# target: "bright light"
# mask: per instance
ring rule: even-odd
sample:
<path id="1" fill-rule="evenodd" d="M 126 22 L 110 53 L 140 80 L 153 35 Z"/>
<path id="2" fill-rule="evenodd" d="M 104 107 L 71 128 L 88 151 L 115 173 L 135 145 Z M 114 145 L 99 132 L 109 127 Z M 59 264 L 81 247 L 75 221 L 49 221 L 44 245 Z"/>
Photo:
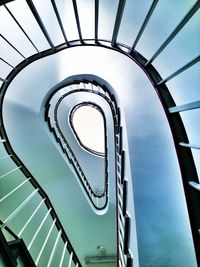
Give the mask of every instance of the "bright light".
<path id="1" fill-rule="evenodd" d="M 86 105 L 82 105 L 75 110 L 73 114 L 72 121 L 72 122 L 75 132 L 80 140 L 81 144 L 85 147 L 98 153 L 105 153 L 105 143 L 104 130 L 105 132 L 104 125 L 104 120 L 102 115 L 99 110 L 92 106 Z"/>

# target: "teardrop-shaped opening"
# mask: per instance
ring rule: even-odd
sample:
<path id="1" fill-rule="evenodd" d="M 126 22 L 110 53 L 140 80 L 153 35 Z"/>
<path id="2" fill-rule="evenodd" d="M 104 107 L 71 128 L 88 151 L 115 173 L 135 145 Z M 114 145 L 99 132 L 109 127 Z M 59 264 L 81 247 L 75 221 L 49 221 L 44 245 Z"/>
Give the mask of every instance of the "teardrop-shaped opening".
<path id="1" fill-rule="evenodd" d="M 73 130 L 81 146 L 93 153 L 98 154 L 102 156 L 104 156 L 105 152 L 105 122 L 104 118 L 103 113 L 100 109 L 100 108 L 95 105 L 89 104 L 82 104 L 80 105 L 75 107 L 72 112 L 71 115 L 71 122 Z"/>

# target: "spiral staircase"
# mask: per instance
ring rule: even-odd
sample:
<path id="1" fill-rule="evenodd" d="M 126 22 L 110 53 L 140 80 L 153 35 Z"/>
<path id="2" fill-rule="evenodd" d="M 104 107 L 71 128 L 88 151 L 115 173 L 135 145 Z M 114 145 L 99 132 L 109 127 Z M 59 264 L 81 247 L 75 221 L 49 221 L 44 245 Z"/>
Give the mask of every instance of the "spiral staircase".
<path id="1" fill-rule="evenodd" d="M 122 0 L 104 1 L 74 0 L 70 1 L 54 0 L 0 0 L 0 7 L 0 141 L 0 266 L 37 266 L 42 267 L 61 266 L 121 266 L 200 266 L 200 190 L 199 179 L 200 167 L 199 146 L 200 70 L 200 40 L 199 35 L 200 9 L 200 1 L 140 1 Z M 172 153 L 178 156 L 172 159 L 179 164 L 181 180 L 177 177 L 167 180 L 163 166 L 169 164 L 161 159 L 156 168 L 161 169 L 160 174 L 156 175 L 157 170 L 150 166 L 145 170 L 143 163 L 146 152 L 158 140 L 143 132 L 142 128 L 147 129 L 162 128 L 162 125 L 152 125 L 147 119 L 145 128 L 140 120 L 135 123 L 134 118 L 141 115 L 139 107 L 143 107 L 142 116 L 150 117 L 154 103 L 163 109 L 155 109 L 156 116 L 161 116 L 169 139 L 173 141 Z M 81 106 L 90 107 L 98 111 L 102 117 L 104 133 L 104 153 L 99 153 L 84 145 L 73 126 L 73 115 Z M 164 221 L 170 216 L 174 218 L 174 224 L 168 226 L 170 230 L 165 230 Z M 146 172 L 146 180 L 137 174 L 137 162 L 141 167 L 140 172 Z M 137 135 L 144 138 L 143 146 L 137 145 Z M 156 156 L 157 147 L 148 160 Z M 165 223 L 170 224 L 171 219 Z"/>

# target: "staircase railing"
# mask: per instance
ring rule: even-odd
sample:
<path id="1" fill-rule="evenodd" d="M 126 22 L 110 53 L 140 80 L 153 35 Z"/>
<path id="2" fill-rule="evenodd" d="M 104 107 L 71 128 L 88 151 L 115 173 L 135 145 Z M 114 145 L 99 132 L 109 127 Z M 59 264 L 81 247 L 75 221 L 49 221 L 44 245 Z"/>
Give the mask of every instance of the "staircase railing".
<path id="1" fill-rule="evenodd" d="M 11 267 L 16 267 L 17 265 L 17 260 L 9 246 L 9 245 L 2 231 L 0 229 L 0 250 L 1 266 L 4 267 L 10 266 Z M 15 236 L 12 236 L 12 233 L 11 235 L 15 240 Z"/>
<path id="2" fill-rule="evenodd" d="M 152 64 L 174 39 L 181 30 L 188 24 L 200 7 L 200 0 L 196 1 L 181 20 L 175 27 L 153 55 L 146 60 L 141 54 L 136 51 L 137 44 L 144 33 L 150 19 L 153 15 L 159 0 L 152 1 L 152 2 L 135 39 L 130 47 L 117 41 L 125 4 L 125 0 L 119 0 L 119 4 L 114 23 L 112 35 L 109 40 L 104 40 L 99 38 L 99 10 L 100 0 L 95 0 L 94 11 L 95 18 L 94 21 L 94 38 L 90 39 L 83 39 L 81 29 L 78 10 L 79 7 L 75 0 L 73 2 L 74 13 L 79 36 L 78 40 L 68 40 L 55 0 L 50 0 L 59 26 L 63 36 L 64 43 L 56 45 L 52 42 L 51 37 L 44 25 L 43 21 L 34 5 L 33 1 L 27 0 L 26 1 L 34 17 L 48 44 L 48 49 L 45 51 L 40 51 L 37 47 L 39 43 L 35 44 L 17 20 L 13 13 L 8 8 L 16 1 L 6 0 L 0 1 L 1 8 L 5 8 L 30 43 L 33 47 L 36 54 L 32 53 L 32 56 L 26 58 L 23 53 L 25 51 L 19 51 L 12 41 L 7 39 L 0 33 L 0 37 L 3 42 L 18 55 L 21 57 L 21 61 L 18 65 L 13 63 L 1 56 L 0 61 L 11 69 L 0 74 L 1 95 L 1 106 L 6 91 L 13 78 L 25 67 L 29 64 L 38 59 L 58 52 L 69 47 L 84 46 L 98 46 L 115 50 L 127 56 L 139 65 L 144 71 L 149 78 L 155 88 L 158 95 L 161 101 L 170 125 L 182 175 L 183 184 L 188 208 L 196 254 L 198 263 L 200 263 L 200 251 L 199 253 L 200 241 L 199 232 L 200 226 L 199 189 L 199 180 L 196 168 L 197 161 L 192 150 L 196 149 L 199 150 L 199 144 L 190 144 L 180 114 L 186 107 L 195 106 L 199 109 L 199 105 L 195 101 L 182 106 L 177 106 L 167 86 L 167 82 L 173 79 L 196 64 L 200 61 L 200 55 L 194 58 L 171 74 L 163 80 Z M 3 120 L 1 115 L 1 125 L 3 125 Z M 5 129 L 2 129 L 3 133 L 5 136 Z"/>
<path id="3" fill-rule="evenodd" d="M 108 158 L 107 151 L 108 149 L 106 144 L 105 151 L 105 174 L 104 189 L 102 193 L 95 192 L 92 188 L 81 166 L 74 153 L 61 130 L 58 122 L 57 115 L 57 111 L 60 104 L 62 100 L 72 93 L 81 92 L 88 92 L 100 95 L 102 97 L 107 101 L 111 103 L 111 99 L 108 94 L 106 89 L 101 87 L 100 85 L 94 84 L 86 80 L 78 82 L 72 85 L 67 86 L 63 89 L 61 89 L 54 94 L 47 102 L 46 107 L 45 118 L 48 123 L 49 129 L 53 133 L 55 138 L 60 145 L 63 151 L 67 156 L 69 161 L 73 166 L 75 171 L 91 202 L 95 208 L 101 210 L 105 208 L 108 203 Z M 112 111 L 115 109 L 112 107 Z M 114 116 L 116 117 L 116 113 Z M 105 129 L 106 132 L 106 126 Z"/>
<path id="4" fill-rule="evenodd" d="M 36 266 L 29 252 L 28 251 L 23 239 L 19 238 L 7 227 L 5 227 L 2 232 L 0 229 L 0 251 L 1 259 L 0 263 L 1 267 L 16 267 L 20 265 L 33 267 L 37 267 Z M 9 242 L 5 237 L 4 233 L 8 234 L 9 236 Z"/>
<path id="5" fill-rule="evenodd" d="M 0 175 L 0 185 L 1 189 L 0 200 L 0 209 L 1 213 L 0 230 L 4 232 L 8 227 L 12 229 L 12 233 L 15 235 L 15 239 L 19 239 L 22 238 L 36 266 L 54 266 L 52 262 L 55 256 L 58 259 L 60 267 L 67 263 L 71 266 L 72 262 L 77 266 L 81 266 L 81 265 L 72 246 L 48 197 L 34 178 L 28 171 L 22 163 L 19 166 L 19 162 L 16 158 L 14 152 L 8 148 L 7 152 L 3 145 L 8 142 L 5 136 L 4 138 L 0 140 L 0 150 L 1 156 L 0 161 L 4 163 L 4 171 L 2 168 Z M 59 260 L 60 247 L 63 247 L 63 253 Z M 17 167 L 15 164 L 15 159 L 17 162 Z M 5 238 L 7 235 L 7 230 L 5 233 Z M 49 252 L 49 258 L 46 256 Z M 60 243 L 59 249 L 58 247 L 58 243 Z"/>
<path id="6" fill-rule="evenodd" d="M 87 92 L 99 95 L 107 101 L 111 110 L 114 122 L 115 148 L 116 181 L 117 201 L 116 205 L 118 232 L 118 263 L 120 267 L 129 267 L 133 266 L 133 257 L 129 247 L 131 218 L 128 212 L 127 204 L 128 200 L 128 180 L 125 176 L 125 152 L 123 149 L 123 129 L 121 125 L 121 114 L 114 95 L 110 93 L 106 86 L 102 86 L 96 82 L 94 83 L 85 79 L 82 81 L 75 81 L 74 84 L 66 85 L 59 89 L 50 96 L 46 104 L 47 110 L 46 108 L 45 117 L 49 126 L 55 137 L 62 148 L 64 153 L 66 153 L 71 162 L 76 161 L 73 165 L 77 170 L 78 176 L 82 181 L 82 183 L 89 186 L 84 188 L 87 190 L 88 195 L 95 194 L 92 189 L 72 150 L 68 144 L 66 145 L 67 141 L 59 129 L 59 125 L 57 121 L 57 109 L 61 101 L 67 98 L 68 95 L 79 92 Z M 106 181 L 105 186 L 107 186 L 105 192 L 108 199 L 107 190 L 108 192 L 109 181 Z M 102 208 L 93 202 L 94 208 Z M 104 197 L 104 193 L 102 196 L 97 196 L 100 198 Z M 68 150 L 64 149 L 67 145 Z M 90 198 L 91 202 L 92 198 Z"/>

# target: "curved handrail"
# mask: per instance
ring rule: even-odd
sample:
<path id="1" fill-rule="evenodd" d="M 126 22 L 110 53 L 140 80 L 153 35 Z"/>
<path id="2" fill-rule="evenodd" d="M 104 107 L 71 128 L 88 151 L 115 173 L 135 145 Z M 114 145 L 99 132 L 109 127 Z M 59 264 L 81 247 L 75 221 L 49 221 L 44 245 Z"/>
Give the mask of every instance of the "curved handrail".
<path id="1" fill-rule="evenodd" d="M 120 127 L 115 123 L 120 120 L 118 120 L 118 115 L 116 107 L 116 101 L 114 96 L 112 96 L 112 100 L 108 97 L 110 93 L 106 86 L 100 88 L 106 93 L 104 94 L 93 88 L 93 90 L 85 88 L 83 89 L 75 89 L 71 90 L 71 87 L 69 92 L 64 94 L 58 98 L 52 113 L 54 114 L 53 120 L 60 136 L 57 135 L 55 131 L 53 131 L 54 136 L 60 144 L 62 148 L 64 153 L 66 153 L 70 162 L 73 166 L 88 196 L 90 200 L 93 204 L 96 209 L 101 210 L 105 208 L 108 203 L 108 172 L 107 167 L 108 169 L 107 162 L 108 161 L 107 154 L 107 146 L 106 144 L 105 163 L 105 175 L 104 190 L 101 195 L 94 192 L 89 183 L 76 157 L 65 137 L 60 129 L 59 124 L 57 120 L 57 111 L 60 104 L 63 99 L 69 95 L 73 93 L 80 92 L 87 92 L 96 94 L 100 96 L 105 99 L 108 103 L 110 107 L 114 120 L 115 125 L 114 130 Z M 48 114 L 50 111 L 51 106 L 51 102 L 54 97 L 54 93 L 48 100 L 45 105 L 47 107 L 45 111 L 45 117 L 51 130 L 53 129 L 53 124 Z M 82 83 L 89 83 L 93 85 L 102 86 L 96 82 L 93 83 L 85 79 L 83 80 L 76 81 L 75 85 Z M 105 198 L 105 202 L 100 208 L 98 199 L 102 199 L 100 198 Z M 67 83 L 61 87 L 56 91 L 55 95 L 60 92 L 60 88 L 61 90 L 64 86 L 65 88 L 69 85 Z M 64 147 L 62 143 L 63 142 L 59 142 L 60 138 L 64 141 Z M 95 200 L 94 202 L 93 197 Z M 66 149 L 67 146 L 67 151 Z"/>
<path id="2" fill-rule="evenodd" d="M 45 119 L 49 124 L 50 122 L 49 116 L 51 105 L 51 101 L 54 102 L 55 107 L 53 107 L 53 119 L 56 124 L 56 127 L 60 128 L 57 121 L 57 109 L 60 103 L 64 98 L 73 93 L 80 92 L 87 92 L 99 95 L 106 100 L 110 107 L 112 114 L 114 123 L 114 127 L 115 157 L 116 173 L 117 207 L 116 211 L 117 213 L 117 217 L 118 233 L 117 237 L 119 245 L 118 248 L 118 260 L 122 266 L 132 266 L 133 262 L 133 257 L 129 247 L 130 237 L 131 234 L 130 231 L 131 218 L 128 212 L 128 207 L 127 203 L 128 195 L 128 181 L 125 175 L 125 152 L 123 149 L 122 134 L 121 117 L 119 108 L 115 97 L 110 91 L 107 86 L 99 83 L 93 75 L 94 81 L 85 78 L 83 79 L 74 77 L 74 81 L 66 82 L 61 82 L 62 85 L 57 87 L 53 92 L 48 98 L 45 105 L 46 106 L 45 113 Z M 88 89 L 83 83 L 92 84 L 101 88 L 105 92 L 104 94 L 99 91 L 99 88 L 95 91 L 96 87 L 92 87 L 92 89 Z M 64 140 L 64 144 L 67 142 L 59 128 L 60 134 Z M 58 141 L 60 137 L 59 137 L 54 130 L 53 133 Z M 81 89 L 77 87 L 82 83 L 84 88 Z M 83 179 L 87 179 L 82 170 L 80 174 L 84 174 Z M 71 158 L 67 155 L 70 160 L 76 156 L 73 154 Z M 87 190 L 92 190 L 90 186 L 89 188 L 84 188 Z M 62 142 L 57 142 L 59 143 L 62 148 Z M 55 96 L 56 101 L 52 101 Z M 66 153 L 65 148 L 62 152 Z M 72 84 L 75 88 L 71 88 Z M 97 208 L 94 202 L 93 205 Z M 50 123 L 49 127 L 52 127 Z M 79 162 L 76 160 L 77 164 Z M 65 91 L 62 93 L 61 91 Z M 108 181 L 106 184 L 108 185 Z"/>
<path id="3" fill-rule="evenodd" d="M 6 229 L 16 240 L 20 237 L 27 239 L 26 238 L 23 233 L 25 229 L 33 218 L 36 213 L 38 213 L 39 209 L 42 205 L 46 208 L 46 213 L 45 220 L 49 216 L 51 217 L 53 224 L 51 225 L 55 226 L 64 244 L 67 244 L 66 250 L 69 254 L 73 253 L 73 259 L 74 263 L 81 267 L 81 264 L 66 233 L 48 196 L 46 193 L 37 181 L 27 169 L 23 163 L 15 156 L 15 152 L 8 145 L 9 141 L 5 139 L 5 140 L 2 144 L 6 149 L 8 154 L 12 156 L 8 157 L 7 156 L 7 160 L 17 162 L 17 167 L 3 174 L 0 178 L 4 183 L 8 181 L 8 176 L 17 171 L 22 173 L 24 177 L 24 181 L 23 182 L 19 179 L 16 178 L 15 181 L 19 180 L 18 185 L 16 186 L 10 191 L 2 197 L 0 199 L 0 203 L 6 204 L 7 199 L 8 199 L 28 183 L 32 185 L 33 188 L 27 197 L 27 193 L 21 195 L 25 199 L 21 202 L 16 202 L 14 206 L 14 211 L 5 212 L 8 214 L 4 220 L 0 222 L 0 229 Z M 14 232 L 20 230 L 18 229 L 12 230 L 6 225 L 13 220 L 13 218 L 17 217 L 21 210 L 32 201 L 36 197 L 42 198 L 39 200 L 40 202 L 36 209 L 33 206 L 32 215 L 27 219 L 23 220 L 23 226 L 18 234 Z M 46 220 L 40 222 L 40 226 L 38 229 L 38 234 L 45 221 Z M 36 234 L 32 242 L 37 238 Z M 15 208 L 16 203 L 17 203 L 17 207 Z M 28 240 L 24 240 L 28 242 Z"/>
<path id="4" fill-rule="evenodd" d="M 54 46 L 40 17 L 31 0 L 26 0 L 36 20 L 51 48 L 43 52 L 38 53 L 21 62 L 18 66 L 14 67 L 10 74 L 5 78 L 0 77 L 0 81 L 2 82 L 1 103 L 1 108 L 5 93 L 11 81 L 22 69 L 35 60 L 62 50 L 69 47 L 93 45 L 115 50 L 129 57 L 141 67 L 149 78 L 153 85 L 160 99 L 166 114 L 171 130 L 178 158 L 182 176 L 185 193 L 189 214 L 197 258 L 198 262 L 200 262 L 200 254 L 199 250 L 200 244 L 199 232 L 200 224 L 200 209 L 194 207 L 199 207 L 199 197 L 196 196 L 196 191 L 190 189 L 191 182 L 199 183 L 199 181 L 195 165 L 191 150 L 191 147 L 184 148 L 181 144 L 188 144 L 189 142 L 186 131 L 179 113 L 171 114 L 169 109 L 176 106 L 176 105 L 166 85 L 166 79 L 162 79 L 157 70 L 153 67 L 152 62 L 159 53 L 164 50 L 177 34 L 192 17 L 199 8 L 200 6 L 200 2 L 197 0 L 188 12 L 164 42 L 155 54 L 153 58 L 148 60 L 141 56 L 135 49 L 136 41 L 134 43 L 132 47 L 120 44 L 116 41 L 118 34 L 123 13 L 125 1 L 121 0 L 119 2 L 118 10 L 116 15 L 115 24 L 113 32 L 112 41 L 99 40 L 98 35 L 99 5 L 99 0 L 95 0 L 95 38 L 86 40 L 82 39 L 81 30 L 76 0 L 73 0 L 74 7 L 74 11 L 76 14 L 76 20 L 80 38 L 78 40 L 68 41 L 65 35 L 64 29 L 62 26 L 62 21 L 60 20 L 59 13 L 56 7 L 55 1 L 51 1 L 65 40 L 65 43 L 58 46 Z M 136 38 L 138 43 L 138 41 L 145 29 L 158 1 L 154 1 L 156 4 L 152 4 L 147 14 Z M 169 77 L 176 77 L 173 75 L 178 75 L 187 68 L 193 66 L 191 65 L 200 60 L 198 56 L 196 61 L 194 60 L 182 68 Z M 1 136 L 6 137 L 3 120 L 1 115 Z M 6 142 L 5 145 L 6 149 L 11 145 Z M 14 162 L 19 163 L 19 159 L 15 158 Z M 4 0 L 4 4 L 10 1 Z"/>
<path id="5" fill-rule="evenodd" d="M 110 41 L 104 40 L 99 40 L 98 44 L 91 44 L 91 39 L 89 40 L 84 40 L 84 43 L 79 43 L 79 40 L 67 43 L 70 47 L 65 44 L 62 44 L 56 47 L 56 49 L 49 49 L 44 51 L 39 54 L 34 55 L 21 62 L 17 67 L 10 72 L 6 79 L 3 83 L 1 87 L 1 91 L 0 106 L 2 106 L 3 100 L 7 89 L 9 85 L 16 75 L 23 69 L 30 64 L 36 60 L 58 52 L 68 48 L 76 47 L 81 45 L 84 46 L 98 46 L 116 51 L 127 56 L 140 66 L 144 71 L 152 83 L 160 99 L 170 126 L 179 162 L 180 168 L 182 175 L 183 182 L 188 210 L 190 217 L 192 232 L 196 249 L 197 259 L 198 259 L 199 250 L 197 248 L 200 244 L 199 235 L 197 230 L 200 228 L 200 209 L 196 209 L 190 208 L 194 206 L 198 206 L 198 199 L 195 192 L 191 191 L 189 188 L 189 182 L 192 181 L 199 183 L 198 177 L 192 153 L 190 149 L 183 149 L 179 144 L 180 142 L 189 143 L 185 128 L 179 113 L 175 113 L 173 117 L 169 111 L 169 108 L 177 106 L 176 105 L 165 83 L 159 85 L 157 84 L 163 80 L 155 68 L 151 64 L 145 65 L 148 61 L 139 53 L 134 50 L 129 54 L 130 47 L 117 43 L 114 48 L 110 45 Z M 4 126 L 3 117 L 2 119 L 2 112 L 0 115 L 1 126 L 0 130 L 1 138 L 5 139 L 7 135 Z M 8 142 L 4 143 L 6 150 L 11 148 L 11 146 Z M 16 155 L 16 164 L 20 161 Z M 15 152 L 11 149 L 12 154 Z"/>

